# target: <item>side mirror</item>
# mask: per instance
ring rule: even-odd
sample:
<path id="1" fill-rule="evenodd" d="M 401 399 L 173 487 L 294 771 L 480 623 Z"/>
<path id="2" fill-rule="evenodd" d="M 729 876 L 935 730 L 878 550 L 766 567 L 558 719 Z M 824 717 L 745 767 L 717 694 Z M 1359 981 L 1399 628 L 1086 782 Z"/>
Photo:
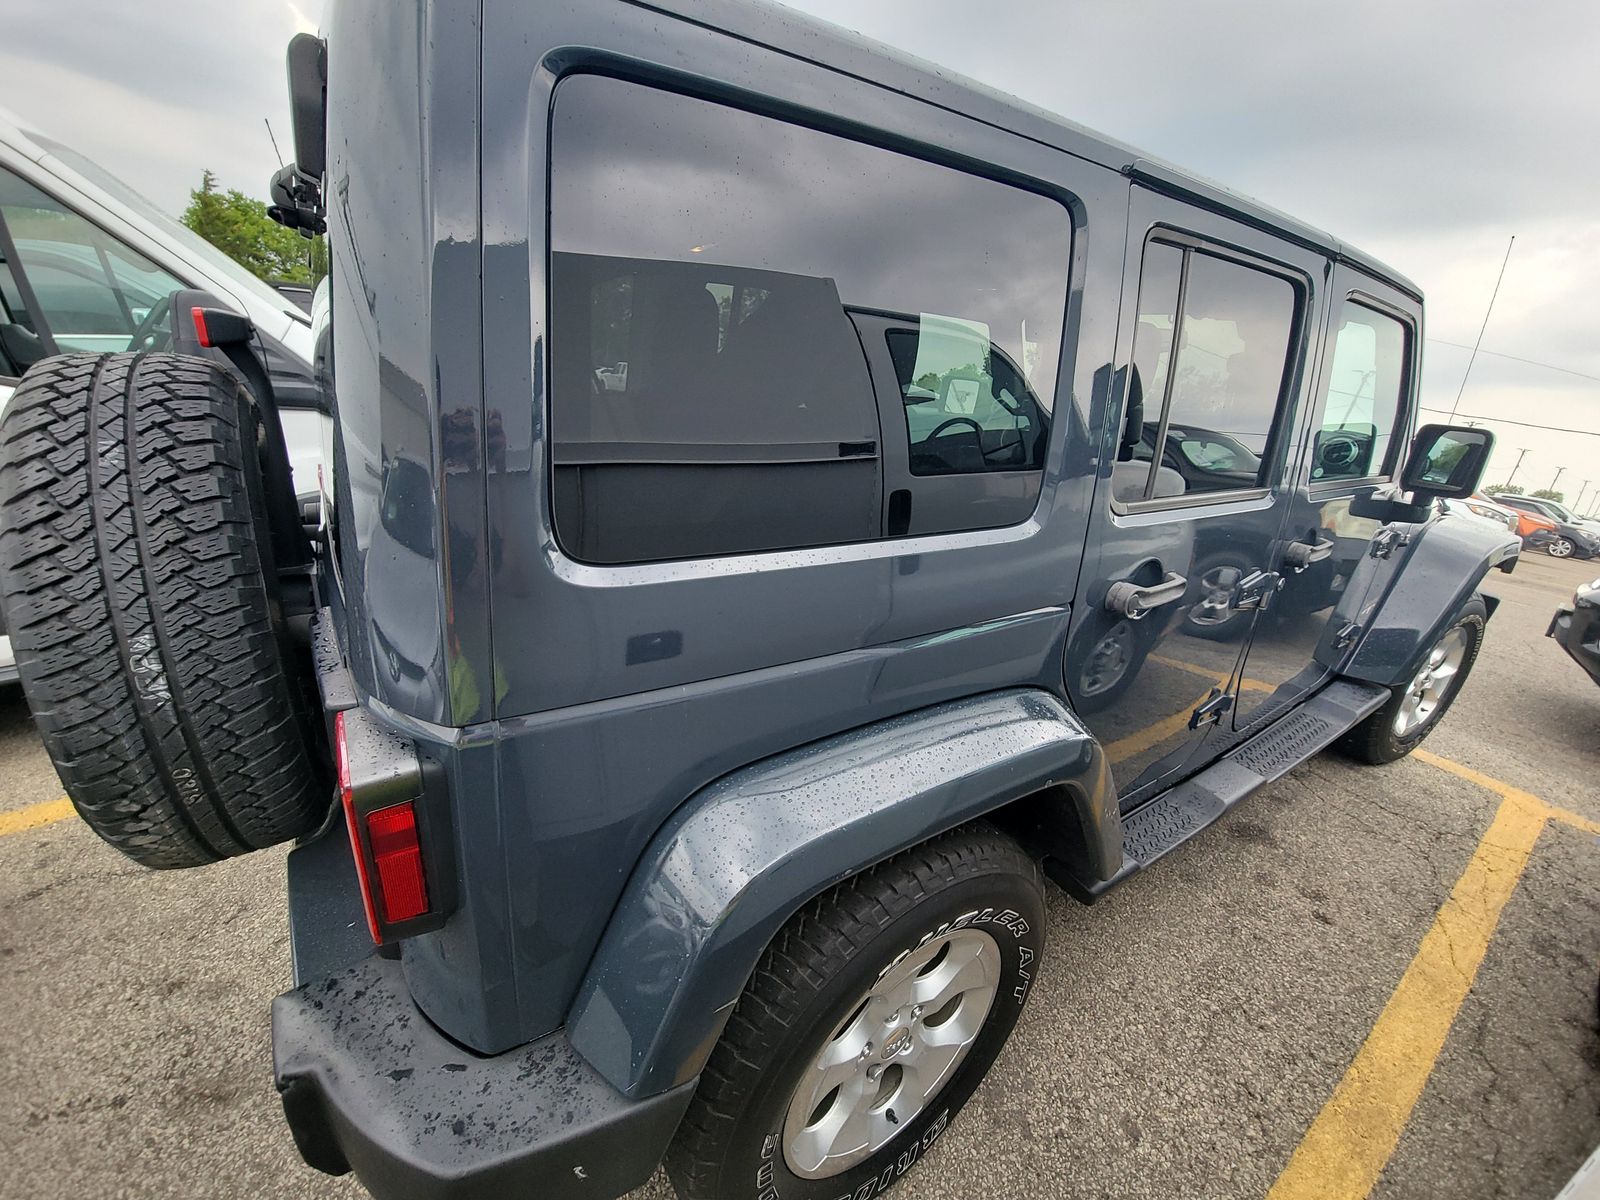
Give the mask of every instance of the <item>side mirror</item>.
<path id="1" fill-rule="evenodd" d="M 1471 426 L 1428 425 L 1419 430 L 1415 438 L 1400 481 L 1403 489 L 1424 497 L 1465 498 L 1477 490 L 1494 444 L 1494 435 L 1489 430 Z"/>

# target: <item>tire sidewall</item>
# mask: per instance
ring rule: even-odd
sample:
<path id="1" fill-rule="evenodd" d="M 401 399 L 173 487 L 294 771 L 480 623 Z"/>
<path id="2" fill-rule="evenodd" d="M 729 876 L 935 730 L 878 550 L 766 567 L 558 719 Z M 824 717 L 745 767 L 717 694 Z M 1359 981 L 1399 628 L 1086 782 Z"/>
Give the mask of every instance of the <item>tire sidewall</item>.
<path id="1" fill-rule="evenodd" d="M 982 1080 L 1018 1021 L 1042 958 L 1045 914 L 1036 883 L 1019 875 L 993 874 L 964 879 L 902 914 L 859 949 L 806 1005 L 806 1016 L 761 1070 L 760 1081 L 744 1105 L 744 1116 L 734 1130 L 717 1195 L 755 1200 L 871 1200 L 891 1187 L 929 1151 Z M 825 1042 L 846 1019 L 872 984 L 908 953 L 932 938 L 963 928 L 979 929 L 993 936 L 1001 954 L 1001 981 L 981 1033 L 958 1068 L 932 1102 L 886 1145 L 853 1168 L 824 1179 L 806 1179 L 791 1173 L 783 1151 L 783 1128 L 789 1102 L 800 1077 Z"/>

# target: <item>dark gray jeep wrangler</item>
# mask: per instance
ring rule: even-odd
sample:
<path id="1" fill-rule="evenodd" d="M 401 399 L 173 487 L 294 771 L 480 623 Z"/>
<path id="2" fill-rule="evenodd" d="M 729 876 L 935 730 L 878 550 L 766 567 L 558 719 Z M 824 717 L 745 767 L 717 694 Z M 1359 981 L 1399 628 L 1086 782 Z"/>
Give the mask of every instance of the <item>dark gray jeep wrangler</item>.
<path id="1" fill-rule="evenodd" d="M 731 3 L 333 2 L 325 39 L 298 38 L 289 51 L 297 162 L 273 182 L 280 220 L 329 235 L 333 273 L 318 309 L 319 375 L 337 430 L 320 507 L 286 498 L 271 392 L 242 329 L 195 298 L 174 297 L 170 351 L 48 360 L 18 390 L 0 428 L 0 587 L 29 702 L 77 808 L 108 841 L 150 866 L 191 866 L 286 840 L 296 981 L 273 1007 L 276 1082 L 304 1159 L 389 1197 L 617 1196 L 664 1163 L 682 1195 L 726 1200 L 870 1200 L 932 1146 L 995 1059 L 1045 962 L 1043 876 L 1090 902 L 1328 745 L 1378 764 L 1404 756 L 1432 730 L 1470 671 L 1494 603 L 1477 588 L 1518 551 L 1512 535 L 1439 509 L 1476 486 L 1490 446 L 1483 430 L 1415 425 L 1423 321 L 1417 287 L 1332 237 L 1044 113 L 783 11 Z"/>

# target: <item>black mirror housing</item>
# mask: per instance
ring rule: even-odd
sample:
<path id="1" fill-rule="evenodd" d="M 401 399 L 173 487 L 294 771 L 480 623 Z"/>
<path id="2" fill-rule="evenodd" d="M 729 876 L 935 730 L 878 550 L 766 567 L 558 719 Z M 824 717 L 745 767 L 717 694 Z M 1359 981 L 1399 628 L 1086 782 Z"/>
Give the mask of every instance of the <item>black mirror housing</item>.
<path id="1" fill-rule="evenodd" d="M 1430 424 L 1422 427 L 1414 439 L 1401 479 L 1401 488 L 1419 496 L 1437 498 L 1464 498 L 1477 490 L 1494 445 L 1494 433 L 1481 427 Z"/>

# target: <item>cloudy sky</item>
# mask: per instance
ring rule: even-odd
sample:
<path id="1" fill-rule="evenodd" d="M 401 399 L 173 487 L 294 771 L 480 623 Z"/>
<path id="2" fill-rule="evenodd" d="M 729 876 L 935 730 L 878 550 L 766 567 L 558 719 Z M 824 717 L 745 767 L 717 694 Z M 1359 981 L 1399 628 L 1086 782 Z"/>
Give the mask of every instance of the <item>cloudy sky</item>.
<path id="1" fill-rule="evenodd" d="M 1459 412 L 1491 418 L 1500 442 L 1487 481 L 1504 481 L 1526 446 L 1517 483 L 1547 487 L 1560 468 L 1569 503 L 1588 479 L 1583 509 L 1600 496 L 1600 124 L 1600 7 L 1591 0 L 1545 0 L 1531 7 L 1484 0 L 1343 0 L 1335 4 L 1234 0 L 997 0 L 797 0 L 795 6 L 981 80 L 1250 194 L 1362 247 L 1418 281 L 1429 298 L 1423 405 L 1448 410 L 1456 397 L 1510 236 L 1517 241 Z M 174 213 L 208 166 L 224 183 L 261 195 L 276 161 L 262 121 L 267 116 L 287 149 L 283 48 L 292 33 L 317 26 L 321 0 L 235 0 L 226 7 L 198 0 L 5 0 L 0 26 L 0 103 L 102 163 Z M 1509 420 L 1594 433 L 1521 428 Z"/>

